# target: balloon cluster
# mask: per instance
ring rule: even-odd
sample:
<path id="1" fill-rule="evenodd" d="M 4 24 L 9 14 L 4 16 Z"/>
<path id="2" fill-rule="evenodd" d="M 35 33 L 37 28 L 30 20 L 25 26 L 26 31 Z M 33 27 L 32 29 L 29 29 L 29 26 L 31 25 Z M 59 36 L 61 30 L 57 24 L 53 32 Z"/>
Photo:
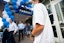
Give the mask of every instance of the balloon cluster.
<path id="1" fill-rule="evenodd" d="M 7 20 L 8 18 L 12 18 L 10 19 L 14 20 L 14 18 L 13 14 L 10 9 L 8 4 L 6 4 L 4 8 L 4 11 L 2 12 L 3 16 L 2 20 L 4 25 L 4 26 L 8 28 L 9 26 L 9 22 Z"/>
<path id="2" fill-rule="evenodd" d="M 12 5 L 14 12 L 15 10 L 15 14 L 17 11 L 19 14 L 19 12 L 20 6 L 22 10 L 23 6 L 27 9 L 30 8 L 32 8 L 32 4 L 26 4 L 32 0 L 12 0 L 11 2 L 11 7 Z M 10 18 L 14 21 L 14 17 L 12 11 L 10 7 L 9 2 L 8 1 L 5 5 L 3 13 L 2 11 L 3 16 L 2 20 L 5 27 L 8 28 L 9 26 L 9 21 L 8 23 L 7 19 Z M 21 12 L 21 14 L 27 14 L 25 12 Z M 33 12 L 31 11 L 33 10 L 29 9 L 30 12 Z"/>

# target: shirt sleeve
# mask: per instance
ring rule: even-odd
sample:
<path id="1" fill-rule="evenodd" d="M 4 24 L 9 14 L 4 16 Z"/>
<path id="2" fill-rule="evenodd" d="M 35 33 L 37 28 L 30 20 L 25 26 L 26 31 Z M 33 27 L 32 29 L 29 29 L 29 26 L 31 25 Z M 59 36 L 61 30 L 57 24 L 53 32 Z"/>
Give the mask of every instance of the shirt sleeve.
<path id="1" fill-rule="evenodd" d="M 42 6 L 36 6 L 35 13 L 35 23 L 37 23 L 41 25 L 45 25 L 45 18 Z M 46 13 L 46 12 L 45 11 L 45 13 Z"/>
<path id="2" fill-rule="evenodd" d="M 17 32 L 18 28 L 16 24 L 14 22 L 14 27 L 15 31 L 13 32 Z"/>

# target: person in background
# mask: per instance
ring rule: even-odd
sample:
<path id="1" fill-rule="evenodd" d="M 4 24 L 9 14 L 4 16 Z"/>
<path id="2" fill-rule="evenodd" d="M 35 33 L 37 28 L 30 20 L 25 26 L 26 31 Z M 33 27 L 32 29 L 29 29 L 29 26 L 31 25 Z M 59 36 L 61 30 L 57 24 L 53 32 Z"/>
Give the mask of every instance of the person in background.
<path id="1" fill-rule="evenodd" d="M 23 31 L 24 37 L 27 36 L 26 27 L 26 23 L 24 23 L 25 27 Z"/>
<path id="2" fill-rule="evenodd" d="M 49 18 L 48 13 L 46 8 L 42 3 L 43 0 L 33 0 L 34 7 L 33 8 L 33 13 L 34 11 L 33 16 L 33 30 L 31 34 L 30 38 L 33 42 L 34 43 L 55 43 L 54 38 L 52 26 Z"/>
<path id="3" fill-rule="evenodd" d="M 26 30 L 28 38 L 31 32 L 31 27 L 30 23 L 27 23 Z"/>
<path id="4" fill-rule="evenodd" d="M 15 43 L 14 35 L 15 35 L 18 29 L 18 27 L 17 26 L 11 18 L 10 17 L 8 23 L 9 21 L 9 28 L 8 28 L 4 31 L 3 36 L 2 43 Z"/>
<path id="5" fill-rule="evenodd" d="M 30 29 L 32 33 L 33 28 L 32 24 L 30 28 Z"/>
<path id="6" fill-rule="evenodd" d="M 20 38 L 21 34 L 20 33 L 22 33 L 22 40 L 23 38 L 23 31 L 25 27 L 24 23 L 21 21 L 20 20 L 18 26 L 19 32 L 19 40 L 20 42 Z"/>

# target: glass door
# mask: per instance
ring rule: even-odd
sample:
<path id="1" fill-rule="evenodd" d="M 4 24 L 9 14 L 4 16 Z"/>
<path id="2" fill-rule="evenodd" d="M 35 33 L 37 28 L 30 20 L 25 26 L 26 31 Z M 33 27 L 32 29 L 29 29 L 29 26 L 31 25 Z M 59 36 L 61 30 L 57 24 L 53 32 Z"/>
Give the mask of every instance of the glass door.
<path id="1" fill-rule="evenodd" d="M 64 2 L 62 1 L 61 1 L 55 5 L 56 12 L 58 19 L 61 32 L 63 40 L 64 40 Z M 64 41 L 62 42 L 64 43 Z"/>
<path id="2" fill-rule="evenodd" d="M 57 0 L 59 1 L 52 1 L 51 4 L 51 8 L 54 18 L 54 23 L 56 30 L 55 30 L 57 34 L 56 33 L 57 37 L 56 35 L 55 40 L 57 43 L 64 43 L 64 9 L 63 11 L 64 7 L 64 4 L 62 0 Z"/>

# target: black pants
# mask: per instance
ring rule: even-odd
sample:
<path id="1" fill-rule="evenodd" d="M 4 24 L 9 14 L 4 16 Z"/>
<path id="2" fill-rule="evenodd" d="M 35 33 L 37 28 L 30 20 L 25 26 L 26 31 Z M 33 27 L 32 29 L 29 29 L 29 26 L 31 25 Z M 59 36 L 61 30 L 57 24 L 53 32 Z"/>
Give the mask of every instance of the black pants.
<path id="1" fill-rule="evenodd" d="M 15 43 L 14 37 L 13 36 L 13 32 L 15 31 L 8 32 L 6 29 L 3 34 L 2 43 Z"/>
<path id="2" fill-rule="evenodd" d="M 19 30 L 19 41 L 20 41 L 21 35 L 20 33 L 22 33 L 22 40 L 23 38 L 23 30 Z"/>

